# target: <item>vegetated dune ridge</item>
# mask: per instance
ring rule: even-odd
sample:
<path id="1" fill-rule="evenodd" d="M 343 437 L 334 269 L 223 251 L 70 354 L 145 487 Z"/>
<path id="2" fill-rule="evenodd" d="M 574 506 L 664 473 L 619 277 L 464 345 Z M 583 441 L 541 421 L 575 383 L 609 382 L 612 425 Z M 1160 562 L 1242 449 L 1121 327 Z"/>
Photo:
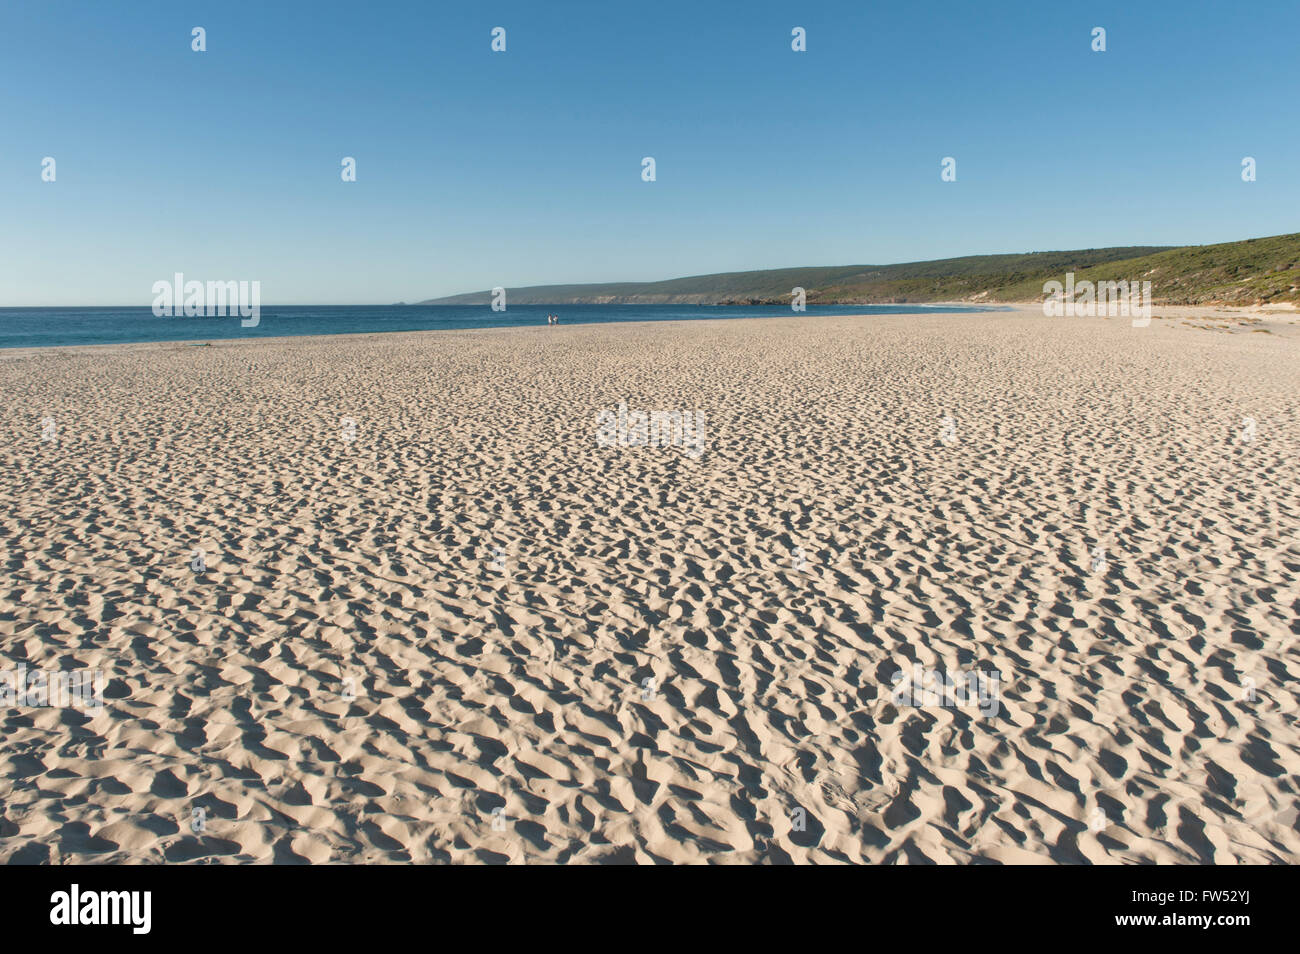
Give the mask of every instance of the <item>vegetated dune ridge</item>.
<path id="1" fill-rule="evenodd" d="M 804 288 L 808 304 L 1042 301 L 1046 281 L 1064 281 L 1067 273 L 1074 273 L 1079 282 L 1150 282 L 1153 301 L 1166 305 L 1300 305 L 1300 233 L 1208 245 L 1177 247 L 1126 247 L 984 255 L 885 265 L 813 266 L 711 274 L 647 282 L 623 282 L 537 286 L 507 289 L 507 301 L 516 304 L 590 303 L 595 304 L 790 304 L 794 287 Z M 492 293 L 482 291 L 426 301 L 422 304 L 488 304 Z"/>
<path id="2" fill-rule="evenodd" d="M 1295 862 L 1297 855 L 1297 567 L 1300 347 L 1293 318 L 1082 319 L 1015 314 L 781 319 L 581 326 L 79 349 L 14 355 L 0 363 L 0 534 L 7 568 L 0 594 L 2 666 L 107 669 L 106 708 L 92 719 L 73 709 L 0 708 L 0 859 L 10 862 L 236 861 L 1108 863 Z M 633 409 L 703 411 L 706 448 L 598 446 L 596 415 L 623 402 Z M 891 702 L 892 674 L 913 668 L 999 673 L 997 709 Z"/>

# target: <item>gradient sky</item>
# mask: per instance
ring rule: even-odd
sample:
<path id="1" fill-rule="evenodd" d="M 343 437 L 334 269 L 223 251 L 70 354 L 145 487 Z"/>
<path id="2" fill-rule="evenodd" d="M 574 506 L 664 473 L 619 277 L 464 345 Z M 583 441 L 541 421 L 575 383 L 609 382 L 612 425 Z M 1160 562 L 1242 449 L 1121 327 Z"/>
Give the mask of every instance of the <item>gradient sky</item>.
<path id="1" fill-rule="evenodd" d="M 972 254 L 1139 244 L 1200 244 L 1300 231 L 1299 3 L 1174 0 L 879 3 L 739 2 L 243 2 L 5 0 L 0 18 L 0 305 L 150 304 L 152 283 L 180 271 L 193 280 L 261 280 L 263 303 L 389 303 L 500 286 L 586 281 L 648 280 L 728 270 L 822 264 L 888 263 Z M 494 25 L 508 29 L 507 53 L 489 51 Z M 790 51 L 791 27 L 807 28 L 808 52 Z M 357 158 L 358 182 L 340 181 L 341 157 Z M 942 157 L 957 158 L 958 182 L 940 182 Z M 1258 182 L 1241 182 L 1241 157 L 1257 158 Z M 1107 28 L 1108 52 L 1090 51 L 1092 27 Z M 191 52 L 191 27 L 207 29 L 207 53 Z M 641 158 L 656 157 L 658 181 L 641 181 Z M 42 157 L 57 159 L 57 182 L 41 182 Z"/>

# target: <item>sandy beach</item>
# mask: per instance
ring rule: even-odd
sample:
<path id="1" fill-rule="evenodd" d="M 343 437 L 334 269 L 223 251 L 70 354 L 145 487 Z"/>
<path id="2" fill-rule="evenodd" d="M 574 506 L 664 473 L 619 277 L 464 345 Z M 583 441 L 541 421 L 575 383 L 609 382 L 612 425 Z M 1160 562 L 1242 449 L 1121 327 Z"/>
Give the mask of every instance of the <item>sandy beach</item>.
<path id="1" fill-rule="evenodd" d="M 1300 490 L 1300 325 L 1295 314 L 1157 308 L 1149 328 L 1121 319 L 1047 319 L 1029 307 L 1003 313 L 611 324 L 11 352 L 0 361 L 1 668 L 103 671 L 103 707 L 0 706 L 0 861 L 16 862 L 1193 863 L 1294 863 L 1300 853 Z M 937 672 L 973 691 L 932 691 Z"/>

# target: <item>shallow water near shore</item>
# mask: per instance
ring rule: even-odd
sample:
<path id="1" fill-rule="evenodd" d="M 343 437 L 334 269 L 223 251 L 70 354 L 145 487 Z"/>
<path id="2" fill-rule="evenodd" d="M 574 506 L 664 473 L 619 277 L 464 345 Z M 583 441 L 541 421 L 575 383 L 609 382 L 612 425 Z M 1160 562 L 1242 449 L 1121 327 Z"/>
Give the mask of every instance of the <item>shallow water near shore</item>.
<path id="1" fill-rule="evenodd" d="M 379 332 L 514 327 L 546 325 L 546 314 L 559 314 L 562 324 L 573 324 L 791 316 L 789 306 L 603 305 L 519 305 L 495 313 L 487 305 L 465 306 L 388 305 L 384 306 L 276 306 L 263 308 L 257 326 L 244 328 L 238 315 L 227 317 L 156 317 L 150 307 L 0 308 L 0 348 L 12 348 L 366 333 Z M 839 305 L 809 306 L 804 315 L 869 315 L 982 312 L 988 308 L 953 305 L 924 306 L 901 304 L 853 306 Z"/>

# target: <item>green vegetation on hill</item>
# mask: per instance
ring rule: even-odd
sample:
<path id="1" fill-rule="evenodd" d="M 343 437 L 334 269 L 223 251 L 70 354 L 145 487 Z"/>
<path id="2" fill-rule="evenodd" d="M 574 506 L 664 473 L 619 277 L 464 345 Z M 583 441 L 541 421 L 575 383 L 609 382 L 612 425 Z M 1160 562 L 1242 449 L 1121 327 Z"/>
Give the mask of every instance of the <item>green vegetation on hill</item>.
<path id="1" fill-rule="evenodd" d="M 1300 233 L 1214 245 L 1179 247 L 1130 247 L 978 256 L 881 266 L 823 266 L 726 273 L 649 282 L 554 285 L 507 289 L 509 304 L 786 304 L 794 287 L 805 288 L 809 304 L 890 303 L 941 301 L 1022 301 L 1042 299 L 1042 285 L 1049 280 L 1063 281 L 1067 270 L 1075 273 L 1076 281 L 1151 281 L 1153 301 L 1164 304 L 1300 302 L 1300 237 Z M 420 304 L 489 304 L 491 294 L 486 291 L 426 301 Z"/>

